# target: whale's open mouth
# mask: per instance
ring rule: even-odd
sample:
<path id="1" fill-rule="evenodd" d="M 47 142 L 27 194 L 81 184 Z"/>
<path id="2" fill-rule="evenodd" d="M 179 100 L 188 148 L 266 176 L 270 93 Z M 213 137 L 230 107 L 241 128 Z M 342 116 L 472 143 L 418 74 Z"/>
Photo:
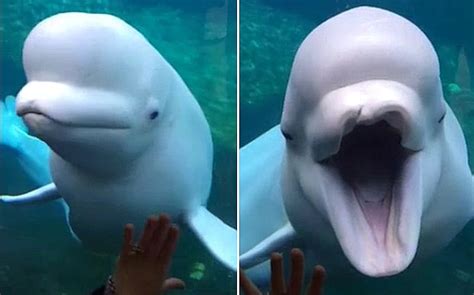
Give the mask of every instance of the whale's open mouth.
<path id="1" fill-rule="evenodd" d="M 365 218 L 378 244 L 383 244 L 386 238 L 388 221 L 395 185 L 401 182 L 401 171 L 410 152 L 400 145 L 400 136 L 396 130 L 383 121 L 371 126 L 359 126 L 343 138 L 339 152 L 333 158 L 333 164 L 338 170 L 343 181 L 351 187 L 353 193 L 361 208 Z"/>
<path id="2" fill-rule="evenodd" d="M 339 241 L 347 257 L 359 271 L 372 276 L 385 276 L 395 274 L 405 269 L 411 262 L 416 251 L 420 226 L 420 209 L 421 200 L 418 161 L 418 153 L 405 148 L 401 144 L 401 132 L 382 120 L 369 126 L 359 125 L 343 137 L 339 150 L 336 154 L 320 162 L 329 174 L 329 179 L 338 189 L 328 191 L 329 216 Z M 348 215 L 346 219 L 343 215 Z"/>

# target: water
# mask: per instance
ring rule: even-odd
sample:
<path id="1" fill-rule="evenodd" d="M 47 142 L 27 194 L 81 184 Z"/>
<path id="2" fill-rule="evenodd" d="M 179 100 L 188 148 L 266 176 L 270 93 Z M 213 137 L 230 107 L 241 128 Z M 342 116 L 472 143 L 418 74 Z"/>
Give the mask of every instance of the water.
<path id="1" fill-rule="evenodd" d="M 241 146 L 243 146 L 279 122 L 287 83 L 293 59 L 297 49 L 308 33 L 325 20 L 349 8 L 361 5 L 369 5 L 388 9 L 408 18 L 423 30 L 433 43 L 440 58 L 442 79 L 445 96 L 461 124 L 468 144 L 471 171 L 474 170 L 474 43 L 474 1 L 406 1 L 400 0 L 360 1 L 341 0 L 327 1 L 314 1 L 300 0 L 294 1 L 272 0 L 241 0 L 240 39 L 241 62 L 240 125 Z M 474 293 L 474 223 L 472 220 L 450 245 L 440 253 L 418 265 L 413 265 L 403 273 L 394 277 L 379 279 L 372 279 L 359 274 L 353 269 L 351 275 L 340 277 L 331 277 L 330 272 L 326 290 L 328 294 L 437 294 L 470 295 Z M 465 57 L 470 55 L 470 61 Z"/>
<path id="2" fill-rule="evenodd" d="M 22 44 L 28 33 L 40 20 L 60 12 L 77 11 L 113 14 L 123 19 L 143 33 L 177 71 L 194 94 L 204 111 L 212 131 L 215 151 L 214 162 L 213 185 L 208 209 L 232 226 L 236 227 L 236 163 L 235 159 L 236 127 L 236 2 L 231 0 L 205 1 L 144 1 L 98 0 L 75 1 L 71 0 L 29 0 L 25 1 L 5 0 L 0 3 L 0 68 L 0 98 L 16 94 L 25 82 L 21 61 Z M 116 257 L 112 255 L 99 255 L 86 251 L 71 240 L 65 224 L 62 211 L 56 203 L 16 208 L 0 208 L 0 291 L 1 295 L 18 294 L 64 294 L 73 295 L 86 294 L 103 283 L 112 270 Z M 187 283 L 187 290 L 175 294 L 236 294 L 235 274 L 221 266 L 184 227 L 170 275 L 182 278 Z M 31 189 L 36 184 L 23 175 L 15 175 L 15 183 L 0 182 L 0 193 L 17 193 Z M 3 150 L 0 159 L 1 167 L 14 167 L 12 154 Z"/>

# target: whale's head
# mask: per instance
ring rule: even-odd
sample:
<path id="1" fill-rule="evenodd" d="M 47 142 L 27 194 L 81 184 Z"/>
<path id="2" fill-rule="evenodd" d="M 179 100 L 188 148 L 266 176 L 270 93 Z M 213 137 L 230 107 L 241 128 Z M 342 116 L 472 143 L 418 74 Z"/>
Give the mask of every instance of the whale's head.
<path id="1" fill-rule="evenodd" d="M 170 67 L 141 34 L 123 21 L 111 15 L 76 13 L 63 13 L 48 18 L 41 22 L 34 28 L 25 41 L 23 52 L 23 62 L 28 82 L 18 94 L 17 113 L 23 117 L 31 132 L 45 141 L 58 154 L 66 160 L 86 165 L 94 162 L 108 165 L 134 159 L 146 150 L 154 139 L 154 133 L 157 126 L 163 125 L 163 113 L 171 83 L 168 76 L 159 73 L 170 73 Z"/>
<path id="2" fill-rule="evenodd" d="M 338 15 L 319 26 L 304 40 L 295 57 L 286 94 L 281 124 L 282 133 L 286 140 L 286 150 L 283 186 L 286 209 L 297 204 L 308 204 L 314 214 L 321 216 L 329 222 L 344 253 L 354 267 L 364 274 L 372 276 L 387 276 L 403 271 L 413 260 L 418 244 L 423 207 L 429 203 L 436 185 L 436 179 L 423 182 L 421 156 L 428 144 L 438 141 L 442 133 L 447 108 L 442 95 L 437 55 L 427 37 L 414 25 L 398 15 L 376 8 L 360 7 Z M 289 214 L 295 228 L 317 227 L 299 220 L 299 216 Z M 430 170 L 431 175 L 439 175 L 441 167 L 433 157 Z M 319 229 L 300 229 L 312 232 Z"/>

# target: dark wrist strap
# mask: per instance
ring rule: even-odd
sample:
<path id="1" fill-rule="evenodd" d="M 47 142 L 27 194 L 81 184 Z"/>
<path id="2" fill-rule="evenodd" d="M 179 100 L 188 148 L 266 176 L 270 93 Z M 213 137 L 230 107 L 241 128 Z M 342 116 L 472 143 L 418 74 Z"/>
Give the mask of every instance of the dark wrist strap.
<path id="1" fill-rule="evenodd" d="M 112 278 L 112 276 L 109 276 L 105 289 L 104 295 L 115 295 L 116 293 L 116 289 L 115 284 Z"/>

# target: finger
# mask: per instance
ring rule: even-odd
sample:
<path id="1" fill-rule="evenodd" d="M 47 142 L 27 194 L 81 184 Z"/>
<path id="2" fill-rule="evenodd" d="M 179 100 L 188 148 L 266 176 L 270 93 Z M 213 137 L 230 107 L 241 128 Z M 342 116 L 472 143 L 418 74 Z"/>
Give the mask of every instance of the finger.
<path id="1" fill-rule="evenodd" d="M 128 255 L 132 250 L 133 228 L 133 224 L 127 224 L 124 228 L 124 235 L 123 239 L 121 256 L 124 257 Z"/>
<path id="2" fill-rule="evenodd" d="M 291 254 L 291 271 L 289 284 L 288 295 L 299 295 L 301 291 L 304 278 L 304 256 L 303 252 L 299 249 L 292 249 Z"/>
<path id="3" fill-rule="evenodd" d="M 171 221 L 168 215 L 163 214 L 159 216 L 158 221 L 157 227 L 155 229 L 153 233 L 152 239 L 149 246 L 150 247 L 149 251 L 150 255 L 151 258 L 156 259 L 159 254 L 160 253 L 163 246 L 165 240 L 168 234 L 169 229 L 171 225 Z"/>
<path id="4" fill-rule="evenodd" d="M 159 263 L 161 272 L 166 273 L 169 267 L 171 260 L 173 254 L 176 248 L 177 242 L 179 235 L 179 230 L 177 226 L 176 225 L 172 225 L 169 229 L 168 234 L 164 243 L 162 251 L 159 254 L 157 258 L 157 262 Z"/>
<path id="5" fill-rule="evenodd" d="M 322 294 L 323 284 L 326 276 L 326 272 L 324 268 L 323 267 L 318 265 L 314 267 L 312 276 L 307 295 L 320 295 Z"/>
<path id="6" fill-rule="evenodd" d="M 245 295 L 262 295 L 260 291 L 258 289 L 253 283 L 245 274 L 245 273 L 241 268 L 239 272 L 240 278 L 240 283 L 241 289 Z"/>
<path id="7" fill-rule="evenodd" d="M 175 289 L 185 289 L 185 283 L 181 279 L 175 278 L 170 278 L 165 280 L 162 287 L 162 291 L 165 291 Z"/>
<path id="8" fill-rule="evenodd" d="M 158 224 L 158 217 L 156 216 L 150 216 L 147 220 L 144 229 L 139 243 L 139 247 L 146 253 L 148 252 L 151 240 L 152 240 L 153 234 Z"/>
<path id="9" fill-rule="evenodd" d="M 270 294 L 274 295 L 278 295 L 286 293 L 285 289 L 285 285 L 283 269 L 283 259 L 281 254 L 277 253 L 272 253 L 271 258 L 271 290 Z"/>

